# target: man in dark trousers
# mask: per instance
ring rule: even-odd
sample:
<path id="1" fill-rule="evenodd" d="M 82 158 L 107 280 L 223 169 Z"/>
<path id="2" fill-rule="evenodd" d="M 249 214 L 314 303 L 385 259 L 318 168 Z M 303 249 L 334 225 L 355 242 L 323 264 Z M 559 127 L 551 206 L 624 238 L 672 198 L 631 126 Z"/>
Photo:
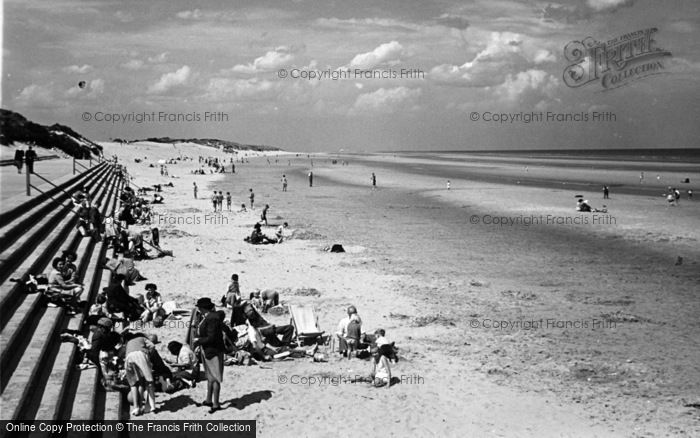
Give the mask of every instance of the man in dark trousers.
<path id="1" fill-rule="evenodd" d="M 18 173 L 21 174 L 21 170 L 23 165 L 24 159 L 24 151 L 20 149 L 15 150 L 14 160 L 15 164 L 18 170 Z"/>
<path id="2" fill-rule="evenodd" d="M 309 172 L 308 176 L 309 178 L 309 183 L 310 187 L 313 187 L 313 172 Z"/>
<path id="3" fill-rule="evenodd" d="M 33 164 L 37 157 L 36 152 L 33 150 L 31 145 L 30 145 L 24 155 L 24 159 L 26 164 L 27 170 L 28 173 L 33 174 Z"/>

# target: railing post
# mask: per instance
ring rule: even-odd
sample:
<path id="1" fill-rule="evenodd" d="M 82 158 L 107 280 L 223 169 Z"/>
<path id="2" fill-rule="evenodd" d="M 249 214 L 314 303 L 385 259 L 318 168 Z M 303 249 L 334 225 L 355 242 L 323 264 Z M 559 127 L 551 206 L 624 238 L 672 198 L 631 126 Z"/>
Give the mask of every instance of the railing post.
<path id="1" fill-rule="evenodd" d="M 31 192 L 30 187 L 31 187 L 30 180 L 30 173 L 28 166 L 27 167 L 25 172 L 26 176 L 26 192 L 27 196 L 31 196 Z"/>
<path id="2" fill-rule="evenodd" d="M 73 155 L 73 161 L 72 159 L 73 165 L 73 173 L 75 176 L 76 170 L 75 161 L 75 157 Z"/>

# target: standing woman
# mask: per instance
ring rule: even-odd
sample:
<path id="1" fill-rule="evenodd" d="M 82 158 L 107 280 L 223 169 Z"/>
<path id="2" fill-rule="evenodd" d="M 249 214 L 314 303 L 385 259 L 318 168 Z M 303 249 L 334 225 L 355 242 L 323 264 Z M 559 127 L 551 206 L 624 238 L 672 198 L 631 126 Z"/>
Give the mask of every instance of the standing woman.
<path id="1" fill-rule="evenodd" d="M 210 407 L 209 413 L 213 413 L 220 409 L 220 393 L 221 383 L 223 379 L 223 361 L 225 348 L 222 331 L 223 330 L 221 317 L 215 310 L 215 306 L 209 298 L 200 298 L 195 305 L 204 317 L 198 327 L 198 336 L 194 341 L 194 345 L 200 348 L 200 354 L 208 383 L 206 400 L 201 404 Z"/>

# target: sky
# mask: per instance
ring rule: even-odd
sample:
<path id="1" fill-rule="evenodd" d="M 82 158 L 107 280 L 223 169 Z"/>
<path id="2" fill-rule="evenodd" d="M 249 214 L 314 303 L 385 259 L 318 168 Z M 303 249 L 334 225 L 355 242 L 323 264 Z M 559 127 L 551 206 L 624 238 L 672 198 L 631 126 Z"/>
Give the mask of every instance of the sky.
<path id="1" fill-rule="evenodd" d="M 5 0 L 3 13 L 2 106 L 41 124 L 66 124 L 94 141 L 168 136 L 174 138 L 212 138 L 273 146 L 292 151 L 349 151 L 640 148 L 700 147 L 700 3 L 696 0 L 569 0 L 551 1 L 481 0 L 383 0 L 201 1 L 155 0 Z M 603 43 L 653 28 L 653 53 L 621 67 L 622 79 L 595 80 L 573 88 L 565 75 L 593 71 L 603 64 L 588 52 L 576 59 L 564 49 L 588 37 Z"/>

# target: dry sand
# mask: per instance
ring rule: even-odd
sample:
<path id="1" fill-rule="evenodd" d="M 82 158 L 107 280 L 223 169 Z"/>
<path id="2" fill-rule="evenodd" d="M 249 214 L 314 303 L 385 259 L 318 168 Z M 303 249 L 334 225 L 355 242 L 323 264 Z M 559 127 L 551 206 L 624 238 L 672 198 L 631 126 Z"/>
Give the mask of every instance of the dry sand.
<path id="1" fill-rule="evenodd" d="M 314 305 L 323 330 L 333 332 L 347 305 L 357 304 L 367 330 L 383 327 L 400 348 L 401 361 L 391 370 L 405 382 L 384 390 L 348 381 L 369 372 L 368 361 L 331 358 L 327 364 L 298 359 L 246 367 L 227 367 L 222 393 L 225 409 L 211 416 L 193 403 L 205 399 L 205 385 L 171 395 L 158 394 L 159 419 L 207 418 L 256 419 L 260 436 L 387 436 L 691 436 L 700 434 L 698 409 L 683 406 L 699 402 L 699 296 L 698 203 L 682 202 L 680 207 L 667 209 L 662 198 L 612 194 L 607 204 L 617 223 L 577 225 L 487 225 L 484 215 L 515 218 L 540 214 L 575 218 L 573 194 L 563 188 L 545 189 L 453 179 L 451 191 L 445 190 L 445 178 L 375 168 L 352 156 L 350 166 L 331 165 L 325 157 L 315 157 L 313 170 L 305 157 L 280 157 L 269 166 L 264 158 L 252 158 L 250 164 L 236 164 L 237 175 L 191 175 L 197 155 L 224 156 L 212 149 L 192 146 L 104 144 L 107 155 L 118 154 L 138 185 L 173 182 L 175 188 L 165 188 L 165 204 L 157 207 L 162 247 L 173 250 L 176 257 L 139 262 L 139 269 L 169 298 L 188 308 L 200 297 L 220 298 L 232 273 L 239 273 L 244 295 L 257 288 L 280 290 L 283 303 Z M 252 246 L 242 241 L 259 217 L 260 206 L 254 212 L 211 215 L 210 190 L 230 191 L 239 207 L 251 186 L 256 194 L 256 206 L 270 203 L 270 225 L 289 221 L 294 237 L 280 245 Z M 169 166 L 171 179 L 147 165 L 180 154 L 195 157 L 194 162 Z M 145 328 L 165 341 L 184 339 L 186 329 L 176 322 L 168 328 Z M 322 249 L 333 243 L 342 243 L 349 252 L 331 255 Z M 378 171 L 379 191 L 369 190 L 369 174 Z M 289 177 L 289 192 L 281 193 L 281 174 Z M 192 198 L 192 181 L 200 186 L 200 200 Z M 314 187 L 309 189 L 306 174 L 311 169 L 315 175 Z M 269 318 L 276 323 L 287 323 L 288 315 Z M 499 322 L 521 325 L 495 329 Z M 274 226 L 263 229 L 272 236 Z M 475 214 L 480 223 L 469 223 Z M 587 194 L 596 206 L 601 202 Z"/>

